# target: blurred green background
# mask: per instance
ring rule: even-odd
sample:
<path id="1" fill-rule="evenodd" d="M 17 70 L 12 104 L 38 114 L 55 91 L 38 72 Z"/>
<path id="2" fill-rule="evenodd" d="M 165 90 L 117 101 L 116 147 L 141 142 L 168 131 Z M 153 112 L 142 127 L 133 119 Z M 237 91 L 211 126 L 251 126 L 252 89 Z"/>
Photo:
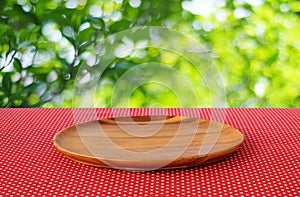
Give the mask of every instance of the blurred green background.
<path id="1" fill-rule="evenodd" d="M 72 107 L 72 96 L 74 80 L 80 66 L 84 63 L 90 65 L 96 64 L 102 59 L 96 55 L 94 50 L 98 41 L 123 30 L 143 26 L 157 26 L 174 29 L 187 35 L 204 44 L 214 55 L 214 62 L 222 74 L 226 92 L 226 99 L 228 107 L 300 107 L 300 14 L 300 1 L 279 0 L 275 1 L 267 0 L 214 0 L 208 1 L 202 0 L 182 1 L 176 0 L 160 1 L 146 0 L 116 0 L 112 1 L 84 0 L 1 0 L 0 9 L 0 107 Z M 196 106 L 189 107 L 211 107 L 210 94 L 208 89 L 199 82 L 197 74 L 185 59 L 169 51 L 149 47 L 115 59 L 103 74 L 99 83 L 96 98 L 100 98 L 101 102 L 96 103 L 95 107 L 111 107 L 110 100 L 114 86 L 123 73 L 136 65 L 146 62 L 160 62 L 171 66 L 179 70 L 197 89 L 196 95 L 201 96 L 200 103 Z M 178 100 L 171 90 L 159 84 L 145 84 L 134 91 L 130 99 L 130 107 L 180 107 Z"/>

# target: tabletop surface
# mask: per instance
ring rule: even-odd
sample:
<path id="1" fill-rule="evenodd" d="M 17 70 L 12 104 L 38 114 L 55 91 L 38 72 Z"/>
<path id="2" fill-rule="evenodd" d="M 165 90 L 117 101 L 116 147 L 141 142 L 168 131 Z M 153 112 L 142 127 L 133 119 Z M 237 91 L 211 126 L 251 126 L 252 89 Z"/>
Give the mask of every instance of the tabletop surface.
<path id="1" fill-rule="evenodd" d="M 112 109 L 80 109 L 76 113 L 71 109 L 0 109 L 0 195 L 36 195 L 99 196 L 300 196 L 300 109 L 226 109 L 226 117 L 224 122 L 240 130 L 245 136 L 244 144 L 234 155 L 220 162 L 209 165 L 180 170 L 151 171 L 143 172 L 132 172 L 92 167 L 75 162 L 65 157 L 53 147 L 53 137 L 58 131 L 75 123 L 87 121 L 96 118 L 112 117 L 113 113 L 139 116 L 140 115 L 182 115 L 210 119 L 213 109 L 116 109 L 112 113 Z"/>

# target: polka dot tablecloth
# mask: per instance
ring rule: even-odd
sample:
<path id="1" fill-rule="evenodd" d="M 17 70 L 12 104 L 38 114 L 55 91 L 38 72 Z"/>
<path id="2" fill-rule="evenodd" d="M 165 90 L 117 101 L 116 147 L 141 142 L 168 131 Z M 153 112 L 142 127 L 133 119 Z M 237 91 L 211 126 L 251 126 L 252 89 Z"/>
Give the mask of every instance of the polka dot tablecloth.
<path id="1" fill-rule="evenodd" d="M 80 196 L 300 196 L 300 141 L 300 109 L 226 109 L 226 117 L 225 122 L 240 130 L 245 136 L 244 144 L 234 155 L 220 162 L 211 165 L 179 170 L 154 171 L 142 172 L 130 172 L 92 167 L 77 163 L 68 159 L 55 149 L 52 142 L 53 136 L 60 130 L 75 123 L 72 109 L 0 109 L 0 196 L 17 195 L 49 195 Z M 134 115 L 147 115 L 151 114 L 164 115 L 186 115 L 209 119 L 211 115 L 211 109 L 130 109 L 129 114 Z M 112 117 L 111 109 L 96 109 L 97 118 Z M 82 122 L 89 118 L 86 110 L 82 109 Z M 121 114 L 123 109 L 119 109 Z"/>

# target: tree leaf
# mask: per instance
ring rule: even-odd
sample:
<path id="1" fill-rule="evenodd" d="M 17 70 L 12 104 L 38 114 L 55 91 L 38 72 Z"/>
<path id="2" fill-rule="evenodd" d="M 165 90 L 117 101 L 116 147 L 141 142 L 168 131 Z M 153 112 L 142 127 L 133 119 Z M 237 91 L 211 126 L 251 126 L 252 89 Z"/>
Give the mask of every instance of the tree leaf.
<path id="1" fill-rule="evenodd" d="M 121 31 L 129 28 L 131 23 L 130 21 L 126 20 L 123 20 L 116 22 L 112 24 L 109 28 L 109 32 L 112 33 L 120 32 Z"/>
<path id="2" fill-rule="evenodd" d="M 11 91 L 12 83 L 11 78 L 9 74 L 5 74 L 3 77 L 2 84 L 2 86 L 4 90 L 6 93 L 6 94 L 10 95 Z"/>
<path id="3" fill-rule="evenodd" d="M 31 92 L 35 92 L 33 91 L 37 88 L 38 84 L 34 83 L 32 84 L 31 84 L 23 88 L 23 90 L 18 94 L 22 94 L 20 95 L 25 94 Z"/>
<path id="4" fill-rule="evenodd" d="M 30 67 L 28 70 L 28 72 L 30 72 L 37 75 L 41 74 L 45 74 L 49 73 L 52 69 L 52 67 L 47 67 L 43 66 L 45 67 Z"/>
<path id="5" fill-rule="evenodd" d="M 77 39 L 80 44 L 86 42 L 91 41 L 93 36 L 95 33 L 95 29 L 91 27 L 88 28 L 83 30 L 79 32 L 78 37 L 77 35 Z"/>
<path id="6" fill-rule="evenodd" d="M 20 60 L 15 58 L 14 61 L 13 66 L 14 64 L 14 67 L 17 72 L 21 72 L 22 70 L 22 65 L 20 61 Z"/>

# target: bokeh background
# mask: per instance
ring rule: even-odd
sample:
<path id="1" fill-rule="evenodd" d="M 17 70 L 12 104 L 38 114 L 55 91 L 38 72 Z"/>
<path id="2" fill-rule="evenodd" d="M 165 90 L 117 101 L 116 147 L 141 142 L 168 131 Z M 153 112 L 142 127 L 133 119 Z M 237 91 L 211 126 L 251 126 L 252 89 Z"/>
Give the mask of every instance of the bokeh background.
<path id="1" fill-rule="evenodd" d="M 284 0 L 236 0 L 232 1 L 224 0 L 193 0 L 189 1 L 169 0 L 116 0 L 110 1 L 86 0 L 0 0 L 0 107 L 72 107 L 72 96 L 74 79 L 81 64 L 96 65 L 102 59 L 95 54 L 95 48 L 98 42 L 105 39 L 111 35 L 126 29 L 144 26 L 157 26 L 173 29 L 193 38 L 210 50 L 215 64 L 222 74 L 226 92 L 226 100 L 228 107 L 300 107 L 300 1 Z M 170 51 L 150 47 L 133 51 L 125 56 L 117 57 L 104 72 L 98 85 L 98 90 L 95 99 L 100 98 L 101 102 L 96 102 L 94 107 L 112 107 L 110 102 L 113 89 L 119 78 L 128 70 L 136 65 L 147 62 L 160 62 L 178 69 L 196 88 L 196 95 L 201 97 L 199 105 L 190 107 L 212 107 L 209 91 L 202 82 L 190 63 L 182 57 Z M 150 83 L 139 87 L 132 94 L 130 100 L 130 107 L 180 107 L 178 100 L 172 91 L 163 85 Z"/>

